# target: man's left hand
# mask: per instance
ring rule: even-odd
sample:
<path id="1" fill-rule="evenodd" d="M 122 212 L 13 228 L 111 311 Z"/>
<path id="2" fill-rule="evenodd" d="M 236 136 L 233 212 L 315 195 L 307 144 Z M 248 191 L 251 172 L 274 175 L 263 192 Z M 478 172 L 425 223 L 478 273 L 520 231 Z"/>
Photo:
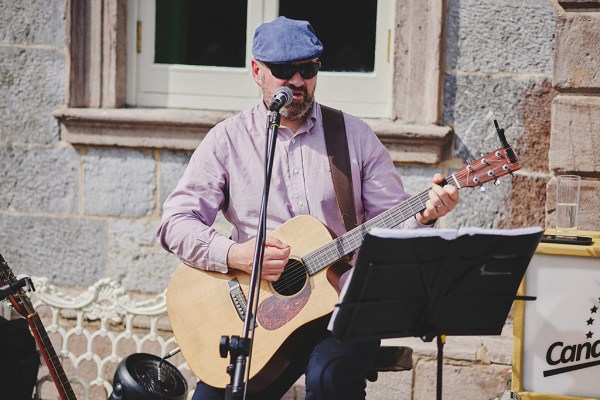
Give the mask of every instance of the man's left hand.
<path id="1" fill-rule="evenodd" d="M 443 181 L 444 177 L 437 172 L 432 179 L 433 184 L 429 192 L 429 198 L 426 203 L 426 208 L 415 215 L 418 222 L 424 225 L 432 224 L 436 220 L 448 214 L 457 204 L 459 200 L 458 188 L 448 184 L 443 186 L 438 185 Z"/>

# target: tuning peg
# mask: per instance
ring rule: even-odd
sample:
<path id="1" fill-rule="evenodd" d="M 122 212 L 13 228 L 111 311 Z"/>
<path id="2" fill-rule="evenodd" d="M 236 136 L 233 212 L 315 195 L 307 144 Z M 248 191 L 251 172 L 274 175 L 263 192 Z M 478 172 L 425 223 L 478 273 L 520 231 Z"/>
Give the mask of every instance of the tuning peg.
<path id="1" fill-rule="evenodd" d="M 501 182 L 499 179 L 495 179 L 494 181 L 494 185 L 498 186 L 499 184 L 500 186 Z"/>
<path id="2" fill-rule="evenodd" d="M 483 185 L 481 186 L 480 187 L 480 192 L 484 192 L 486 191 L 486 187 Z"/>
<path id="3" fill-rule="evenodd" d="M 516 178 L 515 174 L 513 172 L 509 172 L 509 173 L 512 177 L 513 179 Z"/>

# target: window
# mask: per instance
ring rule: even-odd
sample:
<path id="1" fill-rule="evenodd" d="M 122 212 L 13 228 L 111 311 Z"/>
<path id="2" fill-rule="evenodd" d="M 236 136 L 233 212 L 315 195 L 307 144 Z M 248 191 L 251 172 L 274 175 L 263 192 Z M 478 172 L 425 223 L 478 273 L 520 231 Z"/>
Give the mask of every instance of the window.
<path id="1" fill-rule="evenodd" d="M 318 101 L 363 117 L 390 117 L 392 113 L 393 46 L 394 2 L 387 1 L 349 2 L 342 0 L 305 0 L 301 2 L 289 0 L 235 0 L 224 2 L 201 2 L 190 0 L 128 0 L 128 51 L 127 104 L 141 107 L 190 108 L 212 110 L 239 110 L 255 105 L 260 96 L 259 89 L 251 77 L 250 67 L 252 39 L 255 27 L 282 14 L 290 18 L 309 20 L 325 47 L 316 95 Z"/>

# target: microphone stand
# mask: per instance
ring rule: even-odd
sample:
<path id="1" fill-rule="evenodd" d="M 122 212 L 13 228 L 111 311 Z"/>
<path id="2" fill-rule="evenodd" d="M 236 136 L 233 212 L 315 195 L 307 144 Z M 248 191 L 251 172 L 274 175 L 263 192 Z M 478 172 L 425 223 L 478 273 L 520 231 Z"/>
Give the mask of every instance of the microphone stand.
<path id="1" fill-rule="evenodd" d="M 258 301 L 266 234 L 267 205 L 275 151 L 275 144 L 281 117 L 279 110 L 273 110 L 267 115 L 266 136 L 267 134 L 266 149 L 265 180 L 254 255 L 253 266 L 250 281 L 247 309 L 242 336 L 222 336 L 220 342 L 220 354 L 224 359 L 230 353 L 230 363 L 226 371 L 230 376 L 230 381 L 225 390 L 225 400 L 235 400 L 245 398 L 248 381 L 243 387 L 243 380 L 246 373 L 246 357 L 250 365 L 251 357 L 252 341 L 255 323 L 254 316 L 258 306 Z M 252 329 L 252 337 L 249 336 Z"/>

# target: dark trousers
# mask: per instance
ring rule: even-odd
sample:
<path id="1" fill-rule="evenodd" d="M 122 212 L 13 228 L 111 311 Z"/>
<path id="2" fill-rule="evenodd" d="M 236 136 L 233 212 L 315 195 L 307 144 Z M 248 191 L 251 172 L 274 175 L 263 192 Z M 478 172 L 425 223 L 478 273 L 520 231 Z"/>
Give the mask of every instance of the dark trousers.
<path id="1" fill-rule="evenodd" d="M 329 335 L 324 339 L 320 340 L 310 352 L 298 355 L 275 382 L 263 391 L 247 396 L 247 400 L 279 400 L 299 378 L 302 374 L 306 374 L 306 400 L 352 400 L 365 399 L 366 375 L 372 365 L 380 343 L 379 341 L 356 342 L 341 341 Z M 214 388 L 199 381 L 192 400 L 223 400 L 225 395 L 224 390 Z"/>

